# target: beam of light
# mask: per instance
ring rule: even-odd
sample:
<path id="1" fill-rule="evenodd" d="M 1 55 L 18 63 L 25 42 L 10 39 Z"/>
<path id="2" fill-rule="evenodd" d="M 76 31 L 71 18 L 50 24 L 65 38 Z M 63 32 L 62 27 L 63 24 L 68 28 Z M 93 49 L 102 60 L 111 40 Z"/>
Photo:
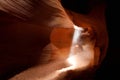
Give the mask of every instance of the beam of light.
<path id="1" fill-rule="evenodd" d="M 61 70 L 61 71 L 74 70 L 80 68 L 78 69 L 83 69 L 89 65 L 91 61 L 94 57 L 93 53 L 94 55 L 94 50 L 92 49 L 92 45 L 87 44 L 83 46 L 79 44 L 81 43 L 80 42 L 81 34 L 84 29 L 81 27 L 74 26 L 75 30 L 74 32 L 73 39 L 71 47 L 69 57 L 65 60 L 72 66 L 62 69 Z M 83 49 L 84 46 L 84 51 Z"/>
<path id="2" fill-rule="evenodd" d="M 70 56 L 75 54 L 74 49 L 79 47 L 79 45 L 78 45 L 81 34 L 81 33 L 83 30 L 84 29 L 75 25 L 74 26 L 75 31 L 74 31 L 72 43 L 70 51 Z"/>
<path id="3" fill-rule="evenodd" d="M 67 60 L 69 64 L 73 66 L 73 65 L 76 66 L 77 64 L 76 59 L 76 55 L 72 55 L 74 56 L 70 56 Z"/>
<path id="4" fill-rule="evenodd" d="M 60 70 L 58 71 L 61 72 L 65 72 L 70 70 L 74 70 L 80 68 L 78 69 L 82 69 L 89 65 L 90 60 L 91 58 L 91 54 L 89 53 L 92 53 L 92 50 L 87 49 L 83 51 L 80 46 L 82 46 L 78 43 L 80 43 L 81 34 L 84 29 L 81 27 L 77 27 L 79 26 L 74 25 L 74 29 L 75 29 L 74 33 L 71 47 L 69 56 L 68 57 L 66 60 L 67 63 L 71 65 L 70 66 L 65 68 L 63 68 Z"/>
<path id="5" fill-rule="evenodd" d="M 72 42 L 71 49 L 70 50 L 70 54 L 67 60 L 69 64 L 70 63 L 72 65 L 77 65 L 76 56 L 75 58 L 76 55 L 74 54 L 79 54 L 79 49 L 80 51 L 79 45 L 78 45 L 81 34 L 81 33 L 83 30 L 83 28 L 79 27 L 75 25 L 74 24 L 74 29 L 75 29 Z"/>
<path id="6" fill-rule="evenodd" d="M 81 34 L 81 31 L 84 29 L 80 27 L 78 27 L 75 25 L 74 24 L 74 29 L 75 29 L 73 37 L 72 45 L 75 45 L 73 44 L 78 43 L 78 40 Z"/>
<path id="7" fill-rule="evenodd" d="M 73 70 L 77 68 L 80 64 L 85 64 L 80 61 L 80 55 L 81 57 L 80 52 L 80 48 L 78 42 L 79 44 L 79 38 L 80 40 L 81 33 L 83 30 L 83 28 L 79 27 L 75 25 L 74 24 L 74 29 L 75 29 L 74 33 L 71 47 L 69 56 L 66 61 L 67 61 L 67 64 L 68 62 L 71 66 L 64 68 L 63 68 L 57 71 L 60 72 L 65 72 L 69 70 Z"/>

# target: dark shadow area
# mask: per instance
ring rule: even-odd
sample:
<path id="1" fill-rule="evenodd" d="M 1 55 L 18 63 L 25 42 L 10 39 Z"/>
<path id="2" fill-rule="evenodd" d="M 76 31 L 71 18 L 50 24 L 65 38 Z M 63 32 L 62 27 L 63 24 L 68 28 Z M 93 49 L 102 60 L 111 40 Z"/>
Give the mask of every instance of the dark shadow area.
<path id="1" fill-rule="evenodd" d="M 119 36 L 120 32 L 119 25 L 119 9 L 120 5 L 119 7 L 119 2 L 112 0 L 108 0 L 106 1 L 107 5 L 106 12 L 105 11 L 106 19 L 107 27 L 109 38 L 109 44 L 107 53 L 106 57 L 103 62 L 101 66 L 97 71 L 96 74 L 96 78 L 94 79 L 99 80 L 110 80 L 108 79 L 112 80 L 116 80 L 115 79 L 119 80 L 120 79 L 119 75 L 120 61 L 120 57 L 119 59 L 120 55 L 120 45 L 119 47 L 120 43 L 120 39 Z"/>
<path id="2" fill-rule="evenodd" d="M 9 70 L 5 72 L 0 75 L 0 80 L 7 80 L 17 74 L 18 74 L 23 71 L 29 68 L 30 67 L 32 66 L 28 65 L 30 66 L 27 65 L 23 65 L 25 66 L 17 66 L 15 67 L 14 65 L 14 68 L 12 68 Z"/>
<path id="3" fill-rule="evenodd" d="M 62 6 L 66 8 L 67 9 L 69 9 L 78 13 L 87 14 L 90 10 L 91 8 L 88 3 L 88 0 L 61 0 Z"/>
<path id="4" fill-rule="evenodd" d="M 61 0 L 62 6 L 65 7 L 65 8 L 73 11 L 81 14 L 88 14 L 95 5 L 99 4 L 105 0 Z"/>

